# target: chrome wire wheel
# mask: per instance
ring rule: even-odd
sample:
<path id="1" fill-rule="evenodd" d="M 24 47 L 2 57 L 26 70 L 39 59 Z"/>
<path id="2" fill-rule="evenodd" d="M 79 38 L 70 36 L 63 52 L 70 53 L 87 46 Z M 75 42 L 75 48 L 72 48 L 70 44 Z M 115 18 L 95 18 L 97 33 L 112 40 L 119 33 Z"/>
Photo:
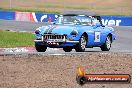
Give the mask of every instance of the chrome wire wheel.
<path id="1" fill-rule="evenodd" d="M 87 39 L 86 35 L 83 34 L 80 39 L 79 42 L 75 47 L 76 52 L 84 52 L 87 44 Z"/>
<path id="2" fill-rule="evenodd" d="M 111 41 L 110 37 L 107 37 L 106 40 L 106 45 L 109 50 L 111 47 Z"/>
<path id="3" fill-rule="evenodd" d="M 86 47 L 86 40 L 84 36 L 82 36 L 81 39 L 81 45 L 82 49 L 85 49 Z"/>
<path id="4" fill-rule="evenodd" d="M 105 43 L 100 47 L 102 51 L 109 51 L 111 47 L 112 41 L 111 40 L 111 36 L 107 36 Z"/>

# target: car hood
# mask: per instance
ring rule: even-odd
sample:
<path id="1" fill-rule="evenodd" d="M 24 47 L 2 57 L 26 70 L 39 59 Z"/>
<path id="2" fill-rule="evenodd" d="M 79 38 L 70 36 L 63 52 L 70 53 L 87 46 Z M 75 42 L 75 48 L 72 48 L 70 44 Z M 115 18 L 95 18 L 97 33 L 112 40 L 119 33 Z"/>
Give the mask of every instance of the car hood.
<path id="1" fill-rule="evenodd" d="M 72 32 L 75 28 L 74 25 L 48 25 L 50 26 L 45 26 L 44 28 L 44 26 L 40 28 L 41 30 L 41 34 L 45 34 L 43 33 L 48 34 L 68 34 Z"/>

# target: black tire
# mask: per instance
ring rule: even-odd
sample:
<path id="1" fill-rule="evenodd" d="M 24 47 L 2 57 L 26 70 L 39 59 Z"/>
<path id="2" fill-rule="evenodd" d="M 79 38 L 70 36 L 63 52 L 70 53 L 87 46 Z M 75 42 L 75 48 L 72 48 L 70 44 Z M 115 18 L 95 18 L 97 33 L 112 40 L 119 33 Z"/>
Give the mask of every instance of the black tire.
<path id="1" fill-rule="evenodd" d="M 105 43 L 100 47 L 102 51 L 109 51 L 110 50 L 112 41 L 111 40 L 111 36 L 107 36 Z"/>
<path id="2" fill-rule="evenodd" d="M 47 48 L 46 46 L 42 45 L 35 44 L 35 47 L 38 52 L 45 52 Z"/>
<path id="3" fill-rule="evenodd" d="M 83 34 L 79 40 L 79 45 L 78 43 L 75 47 L 76 52 L 84 52 L 87 44 L 87 37 Z"/>
<path id="4" fill-rule="evenodd" d="M 72 51 L 72 47 L 65 47 L 62 49 L 66 52 L 71 52 Z"/>

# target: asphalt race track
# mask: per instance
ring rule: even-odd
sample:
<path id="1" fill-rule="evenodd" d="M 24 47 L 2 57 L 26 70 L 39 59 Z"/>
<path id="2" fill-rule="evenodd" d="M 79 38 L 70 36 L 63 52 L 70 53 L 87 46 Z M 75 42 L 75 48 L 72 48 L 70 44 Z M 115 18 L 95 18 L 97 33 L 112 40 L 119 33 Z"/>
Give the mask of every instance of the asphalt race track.
<path id="1" fill-rule="evenodd" d="M 110 52 L 132 52 L 132 46 L 131 48 L 132 42 L 132 27 L 113 27 L 115 28 L 116 36 L 116 41 L 112 44 L 112 48 L 111 48 Z M 43 25 L 47 25 L 47 23 L 36 23 L 28 22 L 24 22 L 20 21 L 22 22 L 16 21 L 18 22 L 14 21 L 0 20 L 0 29 L 5 30 L 11 30 L 24 32 L 28 31 L 26 32 L 33 32 L 36 28 L 41 26 Z M 100 48 L 91 48 L 86 49 L 86 52 L 96 52 L 101 51 Z M 55 51 L 53 51 L 49 50 L 45 52 L 49 53 L 52 52 L 52 53 Z M 72 53 L 76 53 L 74 51 L 74 49 Z M 60 51 L 59 53 L 61 53 Z"/>
<path id="2" fill-rule="evenodd" d="M 85 69 L 88 74 L 130 74 L 132 77 L 132 46 L 131 48 L 132 42 L 132 27 L 114 27 L 117 36 L 117 40 L 113 43 L 110 52 L 103 52 L 98 48 L 91 48 L 86 49 L 86 52 L 76 52 L 73 50 L 72 52 L 66 53 L 61 49 L 48 48 L 46 52 L 45 53 L 41 52 L 37 53 L 34 47 L 27 47 L 27 49 L 22 47 L 21 49 L 14 48 L 10 48 L 6 50 L 3 54 L 0 47 L 0 88 L 81 88 L 79 87 L 86 88 L 132 88 L 132 81 L 129 83 L 112 83 L 97 83 L 95 84 L 89 83 L 85 85 L 81 86 L 76 82 L 77 71 L 77 67 L 81 67 Z M 5 30 L 11 30 L 25 32 L 25 31 L 29 32 L 33 32 L 37 27 L 44 25 L 46 25 L 46 23 L 40 23 L 22 22 L 8 21 L 0 20 L 0 29 Z M 28 48 L 29 52 L 26 52 Z"/>

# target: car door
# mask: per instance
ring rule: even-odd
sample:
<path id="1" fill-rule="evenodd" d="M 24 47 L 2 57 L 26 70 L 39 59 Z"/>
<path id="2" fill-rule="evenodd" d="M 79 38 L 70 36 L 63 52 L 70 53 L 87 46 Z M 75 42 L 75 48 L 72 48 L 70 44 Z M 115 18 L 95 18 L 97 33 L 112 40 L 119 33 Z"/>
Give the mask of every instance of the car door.
<path id="1" fill-rule="evenodd" d="M 102 45 L 103 41 L 104 43 L 105 31 L 104 27 L 102 27 L 99 21 L 95 18 L 92 20 L 93 24 L 92 29 L 93 27 L 92 31 L 93 29 L 93 35 L 94 39 L 93 42 L 94 46 L 97 46 Z"/>
<path id="2" fill-rule="evenodd" d="M 101 26 L 99 27 L 93 28 L 94 34 L 93 33 L 94 38 L 94 42 L 93 40 L 95 47 L 97 44 L 97 46 L 102 44 L 104 35 L 103 29 L 105 29 Z"/>
<path id="3" fill-rule="evenodd" d="M 100 25 L 96 25 L 96 23 L 101 23 L 95 18 L 94 18 L 87 16 L 77 16 L 77 18 L 82 24 L 83 25 L 79 25 L 77 28 L 79 27 L 79 29 L 82 28 L 81 31 L 82 29 L 84 33 L 85 31 L 88 35 L 88 40 L 87 45 L 88 47 L 101 45 L 103 40 L 104 33 L 103 29 L 104 31 L 104 27 L 103 27 Z"/>

